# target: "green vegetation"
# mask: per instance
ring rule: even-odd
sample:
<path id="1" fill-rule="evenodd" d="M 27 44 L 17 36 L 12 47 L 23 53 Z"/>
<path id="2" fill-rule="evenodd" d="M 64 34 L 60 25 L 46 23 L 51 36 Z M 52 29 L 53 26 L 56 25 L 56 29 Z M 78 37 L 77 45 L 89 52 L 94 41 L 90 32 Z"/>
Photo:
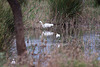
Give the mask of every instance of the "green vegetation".
<path id="1" fill-rule="evenodd" d="M 5 62 L 6 64 L 6 57 L 4 52 L 0 52 L 0 60 L 3 60 L 1 61 L 0 62 L 0 66 L 2 67 Z"/>
<path id="2" fill-rule="evenodd" d="M 100 6 L 100 0 L 94 0 L 95 2 L 95 6 Z"/>
<path id="3" fill-rule="evenodd" d="M 73 66 L 74 67 L 86 67 L 86 64 L 84 62 L 76 61 L 78 60 L 74 61 Z"/>
<path id="4" fill-rule="evenodd" d="M 0 51 L 6 50 L 9 44 L 7 43 L 9 43 L 9 39 L 10 39 L 12 34 L 14 30 L 13 19 L 12 13 L 10 8 L 11 7 L 7 5 L 9 4 L 5 1 L 0 1 Z"/>
<path id="5" fill-rule="evenodd" d="M 58 67 L 99 67 L 100 65 L 100 61 L 96 60 L 92 59 L 94 58 L 90 58 L 87 60 L 86 58 L 84 59 L 83 53 L 85 49 L 84 50 L 83 41 L 77 41 L 78 38 L 79 40 L 80 39 L 82 35 L 88 31 L 91 32 L 95 31 L 94 30 L 99 32 L 100 31 L 98 27 L 95 26 L 99 24 L 100 24 L 100 5 L 99 7 L 100 3 L 99 0 L 66 0 L 28 0 L 24 0 L 24 2 L 21 0 L 19 0 L 22 6 L 23 19 L 25 27 L 26 28 L 30 28 L 30 27 L 34 28 L 38 25 L 35 24 L 39 24 L 36 22 L 40 21 L 40 20 L 44 22 L 42 23 L 49 22 L 56 24 L 57 22 L 59 30 L 60 32 L 59 26 L 61 22 L 68 22 L 72 23 L 72 29 L 75 20 L 78 26 L 79 26 L 78 31 L 77 37 L 78 37 L 75 41 L 76 42 L 71 42 L 73 38 L 70 38 L 68 35 L 68 40 L 67 39 L 63 39 L 69 41 L 67 42 L 72 46 L 65 47 L 62 49 L 58 49 L 58 53 L 56 53 L 53 55 L 52 56 L 56 55 L 56 60 L 55 58 L 51 59 L 51 62 L 58 62 L 53 65 L 55 66 L 53 67 L 57 67 L 55 65 L 59 65 Z M 0 1 L 0 52 L 3 51 L 7 51 L 11 44 L 11 39 L 12 41 L 14 32 L 13 15 L 11 11 L 11 9 L 9 5 L 6 0 L 2 1 Z M 77 53 L 78 47 L 73 45 L 75 45 L 75 44 L 80 46 L 81 45 L 79 54 Z M 26 34 L 32 39 L 33 34 L 37 34 L 38 33 L 32 33 L 30 36 L 29 34 L 30 32 Z M 0 58 L 0 60 L 4 59 L 1 57 L 5 55 L 3 55 L 2 55 Z M 55 15 L 56 17 L 57 15 L 58 19 L 55 19 Z M 30 46 L 28 49 L 34 48 Z M 4 63 L 5 61 L 1 63 L 0 64 L 0 65 Z M 71 54 L 71 49 L 72 50 L 73 50 L 71 55 L 70 52 Z M 51 18 L 52 18 L 54 19 L 53 22 Z M 74 28 L 75 32 L 77 31 Z M 63 51 L 66 51 L 64 54 Z M 69 52 L 67 51 L 65 50 L 69 50 Z M 59 20 L 60 23 L 58 23 Z M 89 42 L 85 43 L 88 44 L 88 43 Z M 62 23 L 61 25 L 63 26 Z M 61 33 L 63 34 L 62 31 Z M 40 34 L 39 32 L 39 34 L 38 37 Z M 73 56 L 75 57 L 70 57 Z M 78 57 L 79 59 L 76 58 Z M 83 28 L 82 26 L 83 24 Z M 27 31 L 26 29 L 25 31 Z M 35 37 L 37 37 L 36 35 Z M 74 50 L 75 48 L 76 50 Z M 76 51 L 76 53 L 74 52 Z M 2 54 L 1 52 L 0 54 Z M 60 54 L 61 52 L 61 56 Z M 73 18 L 70 18 L 71 17 Z M 67 21 L 64 21 L 65 20 Z M 71 56 L 68 56 L 69 55 Z"/>
<path id="6" fill-rule="evenodd" d="M 72 16 L 76 15 L 76 14 L 81 12 L 82 4 L 82 0 L 48 0 L 51 7 L 51 11 L 53 12 L 53 15 L 60 14 L 61 16 L 61 14 L 65 16 L 67 15 Z"/>

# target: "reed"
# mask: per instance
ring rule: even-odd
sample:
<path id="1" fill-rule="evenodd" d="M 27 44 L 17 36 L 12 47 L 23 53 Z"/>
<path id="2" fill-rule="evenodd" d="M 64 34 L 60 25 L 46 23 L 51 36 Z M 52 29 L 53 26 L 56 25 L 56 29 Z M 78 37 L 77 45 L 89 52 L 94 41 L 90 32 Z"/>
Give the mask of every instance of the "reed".
<path id="1" fill-rule="evenodd" d="M 12 34 L 14 30 L 13 19 L 12 13 L 9 6 L 8 5 L 7 1 L 3 0 L 5 1 L 0 1 L 0 47 L 1 45 L 0 50 L 3 51 L 1 50 L 6 50 L 7 46 L 7 42 L 8 43 L 11 36 L 11 32 Z"/>
<path id="2" fill-rule="evenodd" d="M 100 0 L 94 0 L 95 4 L 95 6 L 100 6 Z"/>
<path id="3" fill-rule="evenodd" d="M 82 2 L 82 0 L 48 0 L 49 2 L 50 7 L 51 5 L 51 11 L 54 13 L 51 15 L 61 14 L 65 15 L 66 17 L 66 15 L 73 16 L 80 12 L 81 12 Z"/>

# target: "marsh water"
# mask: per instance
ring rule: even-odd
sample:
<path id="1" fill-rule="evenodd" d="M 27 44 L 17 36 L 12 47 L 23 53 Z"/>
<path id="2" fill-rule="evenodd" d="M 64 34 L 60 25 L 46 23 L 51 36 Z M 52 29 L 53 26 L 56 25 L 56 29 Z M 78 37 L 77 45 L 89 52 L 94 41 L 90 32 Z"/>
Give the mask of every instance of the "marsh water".
<path id="1" fill-rule="evenodd" d="M 38 61 L 41 55 L 42 57 L 45 56 L 47 54 L 49 55 L 52 51 L 52 50 L 56 49 L 54 48 L 59 46 L 57 45 L 67 45 L 67 41 L 63 41 L 66 40 L 63 38 L 68 36 L 62 36 L 62 33 L 59 33 L 55 32 L 57 33 L 50 31 L 43 30 L 35 29 L 37 30 L 32 30 L 26 31 L 25 36 L 25 41 L 27 48 L 28 52 L 30 55 L 31 56 L 36 60 L 32 63 L 34 64 L 38 64 Z M 96 59 L 100 60 L 100 34 L 98 33 L 93 32 L 91 33 L 86 33 L 79 37 L 83 40 L 83 41 L 85 45 L 84 49 L 84 53 L 87 55 L 89 55 L 91 52 L 91 54 L 96 53 L 98 53 L 99 57 Z M 12 60 L 12 58 L 16 58 L 17 54 L 16 56 L 17 53 L 16 52 L 16 42 L 15 44 L 16 40 L 14 40 L 13 45 L 10 52 L 12 53 L 11 58 Z M 58 38 L 57 35 L 57 34 L 59 34 Z M 47 46 L 42 46 L 45 45 Z M 36 48 L 33 48 L 34 47 Z"/>

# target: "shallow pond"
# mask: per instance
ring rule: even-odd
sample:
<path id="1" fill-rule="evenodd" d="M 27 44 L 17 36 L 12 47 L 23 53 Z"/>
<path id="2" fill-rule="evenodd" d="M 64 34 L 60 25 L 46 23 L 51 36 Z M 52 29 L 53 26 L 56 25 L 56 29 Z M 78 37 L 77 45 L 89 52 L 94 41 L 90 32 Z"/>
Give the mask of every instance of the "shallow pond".
<path id="1" fill-rule="evenodd" d="M 60 45 L 59 47 L 60 44 L 67 45 L 67 42 L 63 42 L 64 36 L 63 38 L 61 32 L 60 34 L 56 32 L 57 33 L 54 32 L 36 29 L 37 30 L 32 30 L 26 31 L 25 38 L 25 42 L 27 47 L 28 53 L 36 60 L 32 63 L 37 64 L 38 64 L 38 62 L 40 55 L 45 56 L 45 54 L 50 54 L 50 52 L 55 48 L 53 47 L 58 47 L 59 49 Z M 100 60 L 100 38 L 100 34 L 92 33 L 86 33 L 85 35 L 84 33 L 82 37 L 81 35 L 81 38 L 83 41 L 85 45 L 84 52 L 87 56 L 89 53 L 93 54 L 94 53 L 98 53 L 99 55 L 99 57 L 96 59 Z M 15 40 L 14 43 L 12 44 L 14 44 L 12 48 L 11 49 L 12 54 L 13 53 L 11 58 L 16 58 L 17 54 L 16 56 L 16 51 L 14 50 L 16 50 L 15 46 L 16 48 Z M 31 48 L 34 47 L 36 48 Z"/>

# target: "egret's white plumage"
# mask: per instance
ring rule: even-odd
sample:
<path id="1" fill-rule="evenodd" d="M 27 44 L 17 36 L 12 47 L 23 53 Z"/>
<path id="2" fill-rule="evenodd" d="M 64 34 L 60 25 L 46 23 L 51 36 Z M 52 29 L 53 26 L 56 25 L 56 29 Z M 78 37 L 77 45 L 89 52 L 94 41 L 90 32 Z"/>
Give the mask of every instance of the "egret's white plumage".
<path id="1" fill-rule="evenodd" d="M 45 28 L 46 28 L 54 26 L 54 24 L 47 23 L 43 24 L 42 21 L 39 21 L 44 29 Z"/>
<path id="2" fill-rule="evenodd" d="M 58 49 L 60 46 L 61 45 L 58 45 Z"/>
<path id="3" fill-rule="evenodd" d="M 56 34 L 56 38 L 60 37 L 60 34 Z"/>
<path id="4" fill-rule="evenodd" d="M 42 35 L 46 36 L 50 36 L 54 34 L 54 32 L 46 31 L 44 31 L 43 30 Z"/>
<path id="5" fill-rule="evenodd" d="M 11 62 L 11 64 L 16 64 L 15 60 L 13 59 Z"/>

